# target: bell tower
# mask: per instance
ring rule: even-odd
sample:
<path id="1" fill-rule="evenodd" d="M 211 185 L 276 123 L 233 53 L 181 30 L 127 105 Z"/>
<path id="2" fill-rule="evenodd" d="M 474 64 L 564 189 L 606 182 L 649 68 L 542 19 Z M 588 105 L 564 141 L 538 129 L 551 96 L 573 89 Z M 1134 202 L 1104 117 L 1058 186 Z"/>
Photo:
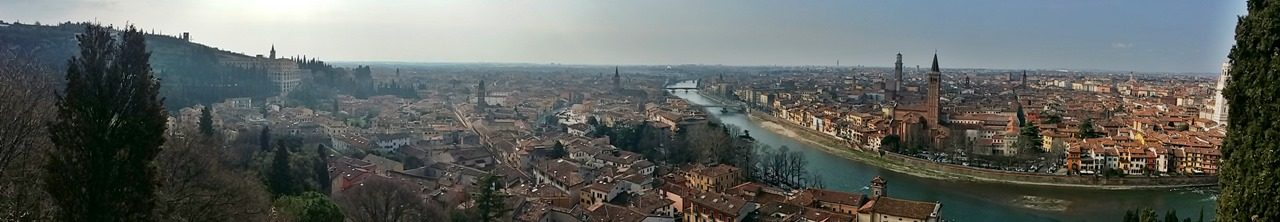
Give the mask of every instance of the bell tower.
<path id="1" fill-rule="evenodd" d="M 612 78 L 613 88 L 616 89 L 621 89 L 621 79 L 619 71 L 617 66 L 615 66 L 615 73 L 613 77 Z"/>
<path id="2" fill-rule="evenodd" d="M 882 196 L 886 196 L 886 192 L 885 187 L 887 183 L 882 177 L 876 176 L 871 182 L 870 191 L 871 189 L 871 194 L 872 198 L 880 197 Z"/>
<path id="3" fill-rule="evenodd" d="M 929 122 L 928 124 L 930 128 L 938 126 L 940 117 L 940 81 L 941 75 L 938 63 L 937 54 L 935 53 L 930 71 L 928 74 L 928 85 L 929 89 L 926 101 L 927 117 Z"/>

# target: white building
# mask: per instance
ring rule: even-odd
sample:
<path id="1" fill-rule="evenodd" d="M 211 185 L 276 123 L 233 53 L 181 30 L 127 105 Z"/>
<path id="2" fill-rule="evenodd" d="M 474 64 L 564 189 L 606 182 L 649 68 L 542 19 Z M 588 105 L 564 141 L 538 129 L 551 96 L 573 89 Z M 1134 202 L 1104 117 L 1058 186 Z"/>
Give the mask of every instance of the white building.
<path id="1" fill-rule="evenodd" d="M 224 65 L 237 67 L 245 69 L 262 70 L 266 72 L 269 78 L 279 89 L 281 95 L 287 95 L 287 93 L 297 88 L 301 81 L 304 70 L 299 68 L 298 64 L 292 60 L 281 58 L 276 58 L 274 46 L 273 45 L 269 57 L 264 57 L 260 54 L 255 57 L 242 56 L 238 54 L 223 54 L 219 56 L 219 62 Z"/>

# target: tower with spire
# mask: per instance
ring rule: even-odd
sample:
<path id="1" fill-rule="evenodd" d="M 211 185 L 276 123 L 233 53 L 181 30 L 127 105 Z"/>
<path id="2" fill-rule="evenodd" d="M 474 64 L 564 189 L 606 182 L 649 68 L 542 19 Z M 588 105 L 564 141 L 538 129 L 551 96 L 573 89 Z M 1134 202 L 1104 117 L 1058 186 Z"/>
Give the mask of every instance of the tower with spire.
<path id="1" fill-rule="evenodd" d="M 613 88 L 616 89 L 621 89 L 621 79 L 618 67 L 616 65 L 615 67 L 615 72 L 613 77 L 612 78 Z"/>
<path id="2" fill-rule="evenodd" d="M 274 45 L 272 45 L 269 54 L 269 58 L 272 59 L 276 59 L 276 51 L 274 47 Z"/>
<path id="3" fill-rule="evenodd" d="M 1021 82 L 1021 87 L 1025 89 L 1027 86 L 1027 71 L 1025 70 L 1022 71 Z"/>
<path id="4" fill-rule="evenodd" d="M 926 100 L 927 117 L 929 122 L 929 127 L 934 127 L 938 126 L 940 117 L 940 82 L 941 74 L 938 62 L 937 54 L 935 53 L 932 63 L 932 66 L 928 74 L 928 86 L 929 88 Z"/>

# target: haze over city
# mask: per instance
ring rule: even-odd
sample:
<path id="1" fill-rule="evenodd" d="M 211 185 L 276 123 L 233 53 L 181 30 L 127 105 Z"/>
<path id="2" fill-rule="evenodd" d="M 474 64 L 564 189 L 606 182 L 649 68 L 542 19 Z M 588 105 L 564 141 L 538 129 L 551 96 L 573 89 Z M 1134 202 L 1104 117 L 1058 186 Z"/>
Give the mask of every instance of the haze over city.
<path id="1" fill-rule="evenodd" d="M 388 1 L 296 0 L 274 1 L 224 0 L 166 1 L 136 0 L 62 0 L 32 1 L 0 0 L 0 14 L 26 22 L 94 21 L 118 26 L 128 23 L 171 34 L 190 31 L 194 41 L 237 52 L 260 55 L 273 43 L 284 56 L 307 55 L 337 61 L 362 61 L 609 64 L 835 65 L 838 59 L 842 65 L 886 66 L 891 54 L 902 52 L 906 66 L 928 66 L 929 55 L 936 50 L 946 56 L 948 67 L 1030 69 L 1095 69 L 1119 71 L 1216 73 L 1230 47 L 1236 16 L 1245 14 L 1243 2 L 1195 1 L 912 1 L 814 1 L 792 2 L 746 1 Z"/>
<path id="2" fill-rule="evenodd" d="M 0 0 L 0 221 L 270 221 L 275 222 L 416 221 L 487 222 L 811 222 L 1110 221 L 1139 222 L 1280 221 L 1280 139 L 1280 77 L 1280 0 L 1210 1 L 905 1 L 551 0 L 545 1 L 357 0 Z"/>

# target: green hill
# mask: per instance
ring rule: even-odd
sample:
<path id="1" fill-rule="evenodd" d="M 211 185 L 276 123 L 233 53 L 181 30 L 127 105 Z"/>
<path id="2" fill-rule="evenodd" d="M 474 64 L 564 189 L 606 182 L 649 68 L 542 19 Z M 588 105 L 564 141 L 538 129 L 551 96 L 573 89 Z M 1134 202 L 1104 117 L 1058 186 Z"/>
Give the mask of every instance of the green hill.
<path id="1" fill-rule="evenodd" d="M 151 63 L 157 77 L 161 79 L 161 95 L 165 97 L 167 109 L 174 110 L 196 104 L 206 104 L 220 102 L 226 98 L 249 97 L 260 99 L 278 94 L 278 90 L 261 70 L 252 70 L 220 65 L 217 59 L 220 55 L 243 55 L 191 42 L 171 36 L 159 35 L 147 35 L 147 45 L 151 55 Z M 84 30 L 84 23 L 66 23 L 50 26 L 0 23 L 0 49 L 23 56 L 57 70 L 64 70 L 68 59 L 77 52 L 76 34 Z M 62 71 L 54 72 L 55 79 L 62 80 Z"/>

